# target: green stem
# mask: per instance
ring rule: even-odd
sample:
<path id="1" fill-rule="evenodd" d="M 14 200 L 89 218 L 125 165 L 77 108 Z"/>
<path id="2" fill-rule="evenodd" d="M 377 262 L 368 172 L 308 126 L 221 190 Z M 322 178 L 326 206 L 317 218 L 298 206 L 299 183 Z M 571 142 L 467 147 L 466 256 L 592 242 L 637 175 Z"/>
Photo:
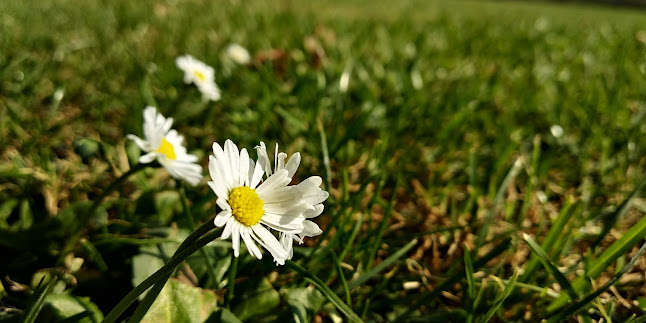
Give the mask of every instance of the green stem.
<path id="1" fill-rule="evenodd" d="M 167 274 L 167 275 L 156 282 L 136 308 L 132 316 L 128 322 L 139 322 L 143 318 L 158 296 L 167 282 L 173 274 L 174 270 Z M 182 245 L 178 248 L 173 257 L 183 250 L 188 243 L 191 243 L 201 234 L 196 227 L 194 219 L 188 205 L 188 201 L 185 194 L 185 190 L 183 184 L 180 188 L 180 195 L 184 213 L 187 217 L 190 223 L 191 228 L 194 232 L 191 239 L 187 238 Z M 216 277 L 212 263 L 205 250 L 200 247 L 199 251 L 204 259 L 206 260 L 208 268 L 207 271 L 213 282 L 215 283 Z M 213 226 L 213 221 L 209 221 L 200 228 L 204 230 Z"/>
<path id="2" fill-rule="evenodd" d="M 185 193 L 185 188 L 182 182 L 180 190 L 181 203 L 183 208 L 184 213 L 188 220 L 191 227 L 191 230 L 196 231 L 196 226 L 195 221 L 192 215 L 192 213 L 188 204 L 188 200 Z M 209 276 L 212 285 L 217 283 L 217 276 L 214 265 L 206 250 L 200 248 L 199 252 L 205 261 L 207 266 L 207 273 Z M 210 288 L 209 284 L 204 288 Z"/>
<path id="3" fill-rule="evenodd" d="M 235 281 L 237 273 L 237 267 L 239 259 L 232 252 L 232 259 L 231 264 L 229 268 L 227 284 L 227 291 L 223 306 L 228 309 L 234 296 L 234 291 Z"/>
<path id="4" fill-rule="evenodd" d="M 194 231 L 190 236 L 185 239 L 169 262 L 141 283 L 123 298 L 104 319 L 104 323 L 114 323 L 122 313 L 145 291 L 159 281 L 172 274 L 176 267 L 196 251 L 202 247 L 215 239 L 221 234 L 221 230 L 217 230 L 204 234 L 215 227 L 213 221 L 208 221 Z"/>
<path id="5" fill-rule="evenodd" d="M 345 315 L 350 321 L 357 322 L 363 322 L 361 318 L 345 303 L 321 280 L 317 277 L 304 268 L 300 266 L 294 262 L 290 260 L 286 260 L 286 265 L 306 278 L 306 279 L 311 281 L 332 303 L 335 307 Z"/>

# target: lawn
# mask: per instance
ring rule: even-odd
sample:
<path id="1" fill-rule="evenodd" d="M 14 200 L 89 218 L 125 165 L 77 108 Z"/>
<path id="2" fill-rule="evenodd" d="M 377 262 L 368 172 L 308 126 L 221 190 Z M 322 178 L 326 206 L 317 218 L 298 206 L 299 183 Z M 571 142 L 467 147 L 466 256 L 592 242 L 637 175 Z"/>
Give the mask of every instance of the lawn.
<path id="1" fill-rule="evenodd" d="M 171 269 L 171 278 L 152 305 L 141 297 L 119 317 L 149 322 L 272 322 L 407 321 L 502 322 L 547 320 L 554 322 L 646 322 L 646 243 L 646 186 L 646 13 L 634 9 L 512 1 L 298 1 L 116 1 L 28 0 L 0 2 L 0 321 L 101 322 L 129 292 L 160 268 L 170 268 L 180 244 L 200 225 L 212 223 L 219 210 L 207 170 L 212 144 L 230 139 L 256 159 L 255 145 L 265 141 L 272 157 L 276 145 L 290 156 L 299 151 L 302 159 L 292 184 L 319 175 L 329 196 L 322 214 L 313 219 L 324 232 L 296 246 L 291 263 L 277 267 L 267 249 L 259 261 L 244 248 L 234 258 L 231 239 L 216 239 Z M 143 153 L 127 134 L 143 137 L 144 107 L 155 106 L 184 137 L 186 147 L 204 169 L 205 179 L 195 187 L 173 178 L 164 167 L 136 167 Z M 196 86 L 185 84 L 175 59 L 187 53 L 213 67 L 222 99 L 205 102 Z M 250 64 L 236 64 L 225 51 L 232 42 L 244 46 L 251 54 Z"/>

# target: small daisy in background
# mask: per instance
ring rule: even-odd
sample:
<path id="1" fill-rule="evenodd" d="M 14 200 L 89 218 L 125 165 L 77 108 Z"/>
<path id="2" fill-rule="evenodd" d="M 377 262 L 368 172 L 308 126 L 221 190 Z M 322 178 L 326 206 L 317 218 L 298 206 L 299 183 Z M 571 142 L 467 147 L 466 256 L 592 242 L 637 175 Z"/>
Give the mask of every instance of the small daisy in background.
<path id="1" fill-rule="evenodd" d="M 322 178 L 318 176 L 311 176 L 295 186 L 302 195 L 303 201 L 308 205 L 308 209 L 303 212 L 303 231 L 296 233 L 280 232 L 280 241 L 282 246 L 288 253 L 288 259 L 293 258 L 293 241 L 295 240 L 302 245 L 304 237 L 313 237 L 321 234 L 322 232 L 318 225 L 309 219 L 319 216 L 324 210 L 323 202 L 329 197 L 329 193 L 321 189 Z M 268 179 L 275 172 L 285 170 L 289 171 L 287 176 L 291 178 L 299 166 L 301 159 L 300 153 L 293 154 L 285 164 L 287 154 L 283 152 L 278 152 L 278 144 L 276 144 L 274 158 L 274 169 L 272 173 L 271 164 L 264 141 L 254 148 L 258 155 L 258 162 L 263 168 Z"/>
<path id="2" fill-rule="evenodd" d="M 300 234 L 305 230 L 304 222 L 309 212 L 317 212 L 316 208 L 306 200 L 301 187 L 288 185 L 300 161 L 296 162 L 288 162 L 284 169 L 278 170 L 262 180 L 265 173 L 261 157 L 256 164 L 249 156 L 248 151 L 244 148 L 240 150 L 230 139 L 224 143 L 224 149 L 217 143 L 213 143 L 213 154 L 209 161 L 209 171 L 212 181 L 207 182 L 217 197 L 217 205 L 223 210 L 214 217 L 215 226 L 224 228 L 221 238 L 226 239 L 231 237 L 234 256 L 239 257 L 240 239 L 244 242 L 250 254 L 258 259 L 262 259 L 262 254 L 256 243 L 268 250 L 277 264 L 284 264 L 289 257 L 289 253 L 269 229 L 273 229 L 283 234 Z"/>
<path id="3" fill-rule="evenodd" d="M 202 94 L 204 101 L 218 101 L 221 97 L 220 89 L 217 86 L 214 79 L 214 69 L 211 67 L 189 55 L 186 55 L 176 58 L 176 66 L 184 72 L 184 82 L 188 84 L 192 83 L 196 85 L 196 86 Z"/>
<path id="4" fill-rule="evenodd" d="M 232 43 L 226 48 L 226 52 L 227 56 L 237 63 L 242 65 L 246 65 L 250 63 L 251 59 L 249 52 L 245 48 L 240 45 L 236 43 Z"/>
<path id="5" fill-rule="evenodd" d="M 183 145 L 183 136 L 179 135 L 177 131 L 172 128 L 173 118 L 166 118 L 158 112 L 155 107 L 148 106 L 143 112 L 144 120 L 144 140 L 132 134 L 128 134 L 127 138 L 134 141 L 146 154 L 140 157 L 139 162 L 145 164 L 157 160 L 170 174 L 174 178 L 185 181 L 194 186 L 198 184 L 202 179 L 202 167 L 195 163 L 199 159 L 195 156 L 187 153 L 186 149 Z"/>

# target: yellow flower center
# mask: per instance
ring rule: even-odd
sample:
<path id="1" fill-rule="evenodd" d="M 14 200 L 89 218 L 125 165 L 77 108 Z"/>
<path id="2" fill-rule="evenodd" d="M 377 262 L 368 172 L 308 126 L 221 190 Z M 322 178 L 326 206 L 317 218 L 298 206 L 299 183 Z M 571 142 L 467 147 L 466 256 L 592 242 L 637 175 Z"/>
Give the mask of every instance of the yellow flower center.
<path id="1" fill-rule="evenodd" d="M 202 72 L 195 70 L 197 71 L 193 71 L 193 74 L 199 79 L 203 82 L 207 79 L 206 78 L 205 76 Z"/>
<path id="2" fill-rule="evenodd" d="M 173 146 L 164 138 L 163 137 L 160 145 L 156 152 L 160 153 L 166 156 L 168 159 L 175 160 L 177 156 L 176 155 Z"/>
<path id="3" fill-rule="evenodd" d="M 245 225 L 249 226 L 257 224 L 260 220 L 264 212 L 263 206 L 264 202 L 255 191 L 255 189 L 251 189 L 246 186 L 242 186 L 233 189 L 229 194 L 229 198 L 228 202 L 232 209 L 232 213 L 236 220 Z"/>

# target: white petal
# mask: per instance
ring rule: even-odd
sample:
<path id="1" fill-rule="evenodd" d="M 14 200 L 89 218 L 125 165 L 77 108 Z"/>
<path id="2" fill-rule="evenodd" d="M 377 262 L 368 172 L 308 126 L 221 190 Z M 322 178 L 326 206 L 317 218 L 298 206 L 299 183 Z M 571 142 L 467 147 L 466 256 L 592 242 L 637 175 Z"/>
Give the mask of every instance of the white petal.
<path id="1" fill-rule="evenodd" d="M 214 223 L 216 227 L 221 227 L 225 225 L 229 219 L 230 218 L 232 217 L 232 214 L 230 210 L 224 210 L 219 213 L 218 213 L 214 219 Z"/>
<path id="2" fill-rule="evenodd" d="M 240 237 L 241 233 L 240 231 L 240 227 L 237 221 L 232 222 L 232 245 L 234 252 L 234 256 L 237 257 L 239 256 L 240 244 Z"/>
<path id="3" fill-rule="evenodd" d="M 316 204 L 318 205 L 314 205 L 314 209 L 312 210 L 307 210 L 303 212 L 303 215 L 307 218 L 311 218 L 319 216 L 322 212 L 323 212 L 324 208 L 323 204 Z"/>
<path id="4" fill-rule="evenodd" d="M 225 225 L 222 233 L 220 238 L 224 240 L 228 239 L 231 235 L 236 224 L 235 216 L 234 218 L 233 216 L 228 219 L 226 224 Z"/>
<path id="5" fill-rule="evenodd" d="M 289 160 L 286 165 L 285 168 L 288 172 L 288 177 L 293 177 L 299 166 L 300 165 L 301 157 L 300 153 L 297 152 L 289 158 Z"/>
<path id="6" fill-rule="evenodd" d="M 228 161 L 232 177 L 232 182 L 235 187 L 241 186 L 240 184 L 241 180 L 240 167 L 240 153 L 237 146 L 230 140 L 226 140 L 224 148 L 224 151 L 228 158 Z"/>
<path id="7" fill-rule="evenodd" d="M 256 163 L 260 164 L 266 175 L 268 177 L 272 175 L 272 171 L 270 162 L 264 142 L 261 141 L 259 145 L 255 147 L 258 157 L 258 162 Z"/>
<path id="8" fill-rule="evenodd" d="M 153 152 L 141 156 L 139 159 L 139 162 L 144 164 L 149 163 L 153 161 L 158 157 L 159 153 Z"/>
<path id="9" fill-rule="evenodd" d="M 304 195 L 314 194 L 319 192 L 321 191 L 320 187 L 322 183 L 322 181 L 321 177 L 317 176 L 312 176 L 297 184 L 296 186 L 303 194 Z"/>
<path id="10" fill-rule="evenodd" d="M 275 169 L 277 170 L 284 169 L 285 167 L 285 160 L 287 156 L 287 154 L 283 152 L 281 152 L 276 156 Z"/>
<path id="11" fill-rule="evenodd" d="M 303 224 L 304 218 L 290 217 L 284 217 L 290 219 L 282 219 L 282 216 L 275 215 L 272 217 L 268 216 L 268 214 L 264 214 L 260 222 L 265 225 L 277 231 L 287 233 L 291 233 L 295 234 L 300 233 L 303 229 Z"/>
<path id="12" fill-rule="evenodd" d="M 274 235 L 273 235 L 265 228 L 261 224 L 257 224 L 250 227 L 256 235 L 260 238 L 257 241 L 263 245 L 272 255 L 274 258 L 274 260 L 281 264 L 283 264 L 288 255 Z M 256 237 L 252 235 L 252 237 Z"/>
<path id="13" fill-rule="evenodd" d="M 264 194 L 262 198 L 265 203 L 276 203 L 286 201 L 292 201 L 301 200 L 302 196 L 298 189 L 293 186 L 287 186 L 283 187 L 280 187 L 276 189 L 270 191 Z"/>
<path id="14" fill-rule="evenodd" d="M 186 163 L 175 161 L 169 160 L 161 156 L 160 162 L 171 174 L 174 178 L 183 180 L 187 181 L 191 185 L 195 186 L 203 179 L 202 172 L 202 167 L 196 164 L 190 163 Z"/>
<path id="15" fill-rule="evenodd" d="M 312 195 L 308 195 L 304 197 L 304 200 L 308 203 L 315 205 L 323 202 L 329 197 L 329 193 L 326 191 L 322 191 L 320 192 Z"/>
<path id="16" fill-rule="evenodd" d="M 223 210 L 231 210 L 231 208 L 230 206 L 225 199 L 221 198 L 219 198 L 216 200 L 216 204 Z"/>
<path id="17" fill-rule="evenodd" d="M 258 259 L 262 259 L 262 254 L 260 250 L 255 243 L 251 236 L 252 232 L 250 228 L 241 225 L 240 227 L 241 231 L 240 233 L 245 244 L 250 254 Z"/>
<path id="18" fill-rule="evenodd" d="M 261 181 L 263 173 L 262 167 L 260 161 L 258 161 L 255 165 L 252 176 L 251 177 L 249 185 L 250 188 L 255 189 Z"/>
<path id="19" fill-rule="evenodd" d="M 286 186 L 292 179 L 287 177 L 287 170 L 282 169 L 275 173 L 265 180 L 257 189 L 257 194 L 262 198 L 263 194 L 267 193 L 276 188 L 282 186 Z"/>
<path id="20" fill-rule="evenodd" d="M 307 211 L 308 210 L 312 210 L 315 208 L 309 204 L 302 201 L 295 202 L 287 201 L 288 202 L 270 203 L 263 205 L 265 212 L 270 213 L 281 215 L 294 216 L 298 216 Z"/>
<path id="21" fill-rule="evenodd" d="M 303 222 L 304 228 L 300 235 L 310 237 L 319 236 L 322 232 L 322 231 L 317 224 L 311 221 L 307 220 Z"/>
<path id="22" fill-rule="evenodd" d="M 282 246 L 285 251 L 287 251 L 288 255 L 287 259 L 292 259 L 293 255 L 293 239 L 292 234 L 288 234 L 282 233 L 280 235 L 280 241 Z"/>
<path id="23" fill-rule="evenodd" d="M 132 140 L 133 141 L 134 141 L 137 146 L 142 150 L 147 152 L 151 150 L 150 143 L 134 135 L 130 134 L 125 138 Z"/>
<path id="24" fill-rule="evenodd" d="M 228 194 L 229 190 L 226 184 L 226 178 L 222 172 L 221 167 L 215 158 L 210 158 L 209 163 L 209 172 L 212 180 L 209 184 L 218 197 L 223 199 L 228 200 Z"/>

